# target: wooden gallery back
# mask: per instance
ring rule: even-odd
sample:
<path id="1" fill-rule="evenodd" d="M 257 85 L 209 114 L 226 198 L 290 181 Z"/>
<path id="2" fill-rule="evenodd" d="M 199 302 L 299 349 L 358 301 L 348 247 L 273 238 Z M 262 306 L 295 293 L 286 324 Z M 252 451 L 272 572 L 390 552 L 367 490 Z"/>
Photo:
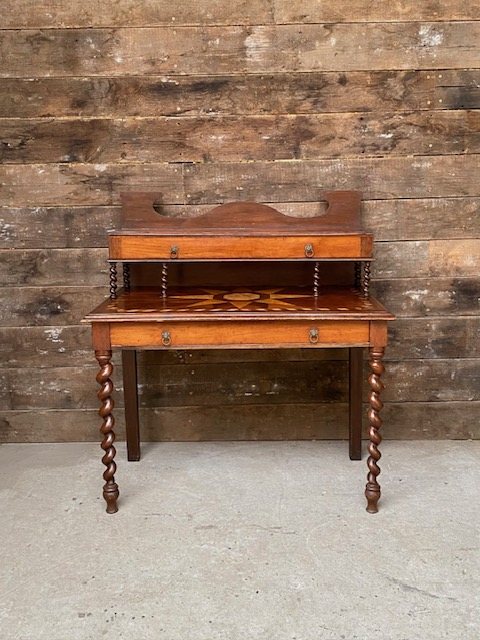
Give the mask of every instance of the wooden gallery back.
<path id="1" fill-rule="evenodd" d="M 198 215 L 225 201 L 248 200 L 269 204 L 284 213 L 307 217 L 322 212 L 321 192 L 351 189 L 363 192 L 363 226 L 376 237 L 371 289 L 398 318 L 390 328 L 384 438 L 477 438 L 480 397 L 479 308 L 480 220 L 479 203 L 480 7 L 478 1 L 372 3 L 366 0 L 330 3 L 313 0 L 253 0 L 231 3 L 202 0 L 181 3 L 123 2 L 42 3 L 20 0 L 3 6 L 0 35 L 1 69 L 0 264 L 1 278 L 0 441 L 98 440 L 97 400 L 91 384 L 97 367 L 91 355 L 89 326 L 80 325 L 81 318 L 104 296 L 108 282 L 107 231 L 120 222 L 120 192 L 139 191 L 161 193 L 158 206 L 165 215 Z M 141 354 L 143 439 L 186 440 L 213 439 L 340 438 L 347 436 L 347 353 L 343 350 L 296 350 L 288 354 L 269 349 L 241 351 L 174 351 Z M 121 411 L 116 411 L 121 435 Z"/>

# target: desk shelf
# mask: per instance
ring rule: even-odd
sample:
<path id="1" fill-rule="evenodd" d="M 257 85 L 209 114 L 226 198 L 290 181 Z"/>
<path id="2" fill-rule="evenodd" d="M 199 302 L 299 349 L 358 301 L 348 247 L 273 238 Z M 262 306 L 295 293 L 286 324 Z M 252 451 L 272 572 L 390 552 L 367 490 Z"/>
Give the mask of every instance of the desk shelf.
<path id="1" fill-rule="evenodd" d="M 147 287 L 137 288 L 127 292 L 122 290 L 115 299 L 107 299 L 84 318 L 86 322 L 103 321 L 107 322 L 144 321 L 156 321 L 163 322 L 171 320 L 189 322 L 194 321 L 225 320 L 229 321 L 250 320 L 293 320 L 300 319 L 323 320 L 327 319 L 338 320 L 391 320 L 395 318 L 374 298 L 365 299 L 360 291 L 351 287 L 337 287 L 333 286 L 320 288 L 318 296 L 314 296 L 311 287 L 233 287 L 229 288 L 207 287 L 190 288 L 186 287 L 170 288 L 167 296 L 163 297 L 157 288 Z"/>

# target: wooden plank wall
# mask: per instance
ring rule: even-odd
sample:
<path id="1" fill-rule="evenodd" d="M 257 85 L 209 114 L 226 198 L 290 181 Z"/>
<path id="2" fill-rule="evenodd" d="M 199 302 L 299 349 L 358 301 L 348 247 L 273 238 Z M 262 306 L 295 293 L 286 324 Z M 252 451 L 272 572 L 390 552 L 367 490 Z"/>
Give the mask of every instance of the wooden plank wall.
<path id="1" fill-rule="evenodd" d="M 312 215 L 322 188 L 354 188 L 365 192 L 364 221 L 377 238 L 374 289 L 400 318 L 392 327 L 385 398 L 386 438 L 475 438 L 479 436 L 480 380 L 479 312 L 480 219 L 479 200 L 480 2 L 460 0 L 421 2 L 411 0 L 326 2 L 318 0 L 192 0 L 181 3 L 152 0 L 3 2 L 0 41 L 1 194 L 0 237 L 1 308 L 0 441 L 97 440 L 96 398 L 88 329 L 78 321 L 106 292 L 105 233 L 119 218 L 119 189 L 162 190 L 165 208 L 173 214 L 186 207 L 195 215 L 214 203 L 243 198 L 266 202 L 295 215 Z M 346 352 L 294 352 L 291 361 L 275 351 L 149 354 L 142 358 L 143 435 L 152 439 L 267 438 L 330 438 L 346 436 Z"/>

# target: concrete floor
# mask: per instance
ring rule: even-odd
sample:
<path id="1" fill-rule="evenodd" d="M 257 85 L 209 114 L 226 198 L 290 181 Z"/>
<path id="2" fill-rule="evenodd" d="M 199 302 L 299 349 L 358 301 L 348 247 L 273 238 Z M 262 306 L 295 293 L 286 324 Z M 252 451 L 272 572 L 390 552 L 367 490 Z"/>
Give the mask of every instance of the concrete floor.
<path id="1" fill-rule="evenodd" d="M 375 515 L 365 513 L 363 495 L 365 462 L 349 462 L 345 442 L 146 444 L 141 463 L 126 463 L 123 445 L 119 445 L 120 512 L 112 516 L 105 515 L 101 491 L 99 449 L 95 444 L 9 445 L 0 446 L 0 539 L 0 640 L 79 640 L 108 638 L 140 640 L 316 640 L 320 639 L 439 640 L 445 638 L 480 639 L 480 553 L 479 466 L 480 442 L 389 442 L 383 442 L 381 511 Z"/>

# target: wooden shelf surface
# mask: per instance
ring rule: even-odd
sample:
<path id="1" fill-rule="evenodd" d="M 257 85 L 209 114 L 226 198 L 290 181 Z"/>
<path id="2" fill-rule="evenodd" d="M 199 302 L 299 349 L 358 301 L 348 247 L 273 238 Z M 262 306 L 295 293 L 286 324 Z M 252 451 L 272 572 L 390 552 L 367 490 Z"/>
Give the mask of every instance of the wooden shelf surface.
<path id="1" fill-rule="evenodd" d="M 256 320 L 394 320 L 393 316 L 374 298 L 364 299 L 358 290 L 348 287 L 321 287 L 318 297 L 314 297 L 311 287 L 257 287 L 253 288 L 245 287 L 223 288 L 203 287 L 183 288 L 169 288 L 167 297 L 163 299 L 160 288 L 138 288 L 128 292 L 120 290 L 116 299 L 107 299 L 85 317 L 84 322 L 167 321 L 201 321 L 230 320 L 235 321 Z"/>

